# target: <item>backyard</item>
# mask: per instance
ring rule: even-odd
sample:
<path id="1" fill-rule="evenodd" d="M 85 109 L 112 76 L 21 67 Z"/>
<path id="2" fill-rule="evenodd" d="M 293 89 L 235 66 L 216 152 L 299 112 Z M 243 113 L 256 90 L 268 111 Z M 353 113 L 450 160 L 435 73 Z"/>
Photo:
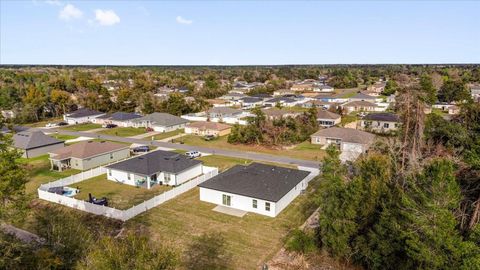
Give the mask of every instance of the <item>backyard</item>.
<path id="1" fill-rule="evenodd" d="M 168 190 L 172 189 L 172 187 L 163 185 L 156 185 L 150 189 L 136 187 L 125 184 L 115 182 L 107 179 L 105 174 L 85 180 L 81 182 L 71 185 L 71 187 L 80 189 L 80 192 L 74 197 L 77 199 L 84 200 L 88 200 L 88 194 L 90 193 L 97 198 L 106 197 L 108 200 L 109 206 L 118 209 L 127 209 L 143 202 L 155 196 L 163 193 Z"/>
<path id="2" fill-rule="evenodd" d="M 88 123 L 82 123 L 84 124 L 71 125 L 60 128 L 63 130 L 72 131 L 86 131 L 94 129 L 97 129 L 103 127 L 99 124 Z"/>
<path id="3" fill-rule="evenodd" d="M 204 140 L 202 137 L 191 135 L 186 135 L 176 140 L 184 143 L 190 145 L 200 146 L 213 148 L 234 150 L 250 152 L 257 152 L 274 155 L 280 155 L 300 159 L 320 161 L 323 157 L 325 152 L 322 150 L 320 145 L 312 145 L 308 140 L 297 145 L 291 147 L 280 149 L 276 149 L 258 145 L 231 144 L 227 142 L 227 136 L 220 137 L 216 139 L 209 141 Z"/>
<path id="4" fill-rule="evenodd" d="M 260 265 L 270 259 L 283 245 L 283 240 L 290 230 L 301 225 L 315 209 L 313 202 L 315 190 L 311 187 L 318 185 L 319 180 L 312 180 L 307 192 L 296 199 L 282 212 L 275 218 L 249 213 L 241 218 L 211 211 L 216 205 L 199 201 L 199 189 L 195 188 L 176 198 L 150 210 L 126 223 L 131 228 L 138 228 L 139 224 L 147 226 L 152 234 L 153 240 L 171 243 L 183 251 L 193 238 L 203 233 L 208 232 L 222 233 L 227 241 L 227 248 L 233 255 L 234 269 L 259 269 Z"/>
<path id="5" fill-rule="evenodd" d="M 107 129 L 97 132 L 100 134 L 102 134 L 114 136 L 126 137 L 137 136 L 135 135 L 145 134 L 146 132 L 145 128 L 124 127 L 117 127 L 115 128 Z"/>
<path id="6" fill-rule="evenodd" d="M 75 139 L 79 137 L 76 136 L 60 134 L 50 134 L 50 136 L 56 138 L 56 139 L 65 141 Z"/>
<path id="7" fill-rule="evenodd" d="M 23 164 L 28 173 L 29 181 L 26 185 L 26 190 L 27 194 L 31 194 L 35 193 L 38 187 L 42 184 L 46 183 L 66 177 L 80 172 L 79 170 L 71 169 L 60 172 L 50 170 L 50 163 L 48 155 L 44 155 L 37 157 L 28 159 L 24 158 L 19 159 L 19 163 Z"/>

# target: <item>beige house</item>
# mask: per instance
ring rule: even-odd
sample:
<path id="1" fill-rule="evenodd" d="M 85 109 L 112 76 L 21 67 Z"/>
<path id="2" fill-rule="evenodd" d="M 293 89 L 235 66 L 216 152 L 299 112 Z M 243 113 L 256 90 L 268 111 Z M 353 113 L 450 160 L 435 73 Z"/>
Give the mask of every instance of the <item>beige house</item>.
<path id="1" fill-rule="evenodd" d="M 317 121 L 321 127 L 330 127 L 339 124 L 341 121 L 341 116 L 338 114 L 325 110 L 319 110 L 317 113 Z"/>
<path id="2" fill-rule="evenodd" d="M 386 86 L 386 82 L 382 81 L 378 81 L 380 82 L 375 82 L 375 83 L 367 87 L 367 90 L 370 91 L 378 93 L 380 93 L 384 91 Z"/>
<path id="3" fill-rule="evenodd" d="M 104 141 L 99 142 L 97 141 L 84 141 L 53 151 L 49 153 L 51 165 L 51 169 L 61 171 L 68 169 L 86 170 L 121 160 L 130 157 L 130 150 L 128 145 Z"/>
<path id="4" fill-rule="evenodd" d="M 379 133 L 387 133 L 392 132 L 398 130 L 400 124 L 400 120 L 398 116 L 392 113 L 373 113 L 367 115 L 361 120 L 359 122 L 359 126 L 358 128 L 363 130 L 376 132 Z"/>
<path id="5" fill-rule="evenodd" d="M 298 83 L 300 84 L 295 84 L 291 86 L 290 90 L 297 92 L 309 91 L 313 91 L 313 87 L 314 88 L 312 83 Z"/>
<path id="6" fill-rule="evenodd" d="M 186 125 L 185 129 L 185 133 L 188 134 L 192 134 L 202 136 L 206 136 L 208 135 L 217 137 L 227 135 L 229 134 L 231 130 L 231 126 L 225 124 L 214 122 L 201 121 L 199 122 L 193 122 Z"/>
<path id="7" fill-rule="evenodd" d="M 356 111 L 372 112 L 376 110 L 374 109 L 379 106 L 375 105 L 377 104 L 367 101 L 351 101 L 341 105 L 341 106 L 346 114 Z"/>

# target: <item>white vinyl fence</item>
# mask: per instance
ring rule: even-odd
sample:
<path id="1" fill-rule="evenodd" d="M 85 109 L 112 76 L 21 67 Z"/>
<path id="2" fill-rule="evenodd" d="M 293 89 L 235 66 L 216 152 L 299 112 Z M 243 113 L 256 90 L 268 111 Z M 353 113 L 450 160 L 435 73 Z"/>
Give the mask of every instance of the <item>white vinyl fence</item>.
<path id="1" fill-rule="evenodd" d="M 218 174 L 218 168 L 203 166 L 204 174 L 170 190 L 154 197 L 142 203 L 125 210 L 121 210 L 105 206 L 98 205 L 81 200 L 49 192 L 47 191 L 51 187 L 68 186 L 99 175 L 106 173 L 106 169 L 102 167 L 97 168 L 42 185 L 38 189 L 38 194 L 40 199 L 60 204 L 79 210 L 120 220 L 125 221 L 178 196 L 190 190 L 199 184 Z"/>

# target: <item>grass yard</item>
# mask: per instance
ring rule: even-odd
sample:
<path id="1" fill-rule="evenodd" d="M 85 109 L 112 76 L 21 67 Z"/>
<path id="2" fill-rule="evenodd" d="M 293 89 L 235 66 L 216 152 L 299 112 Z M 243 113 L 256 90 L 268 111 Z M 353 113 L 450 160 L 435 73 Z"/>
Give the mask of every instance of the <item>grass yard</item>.
<path id="1" fill-rule="evenodd" d="M 176 130 L 168 132 L 158 134 L 154 136 L 154 140 L 160 140 L 175 136 L 179 134 L 184 133 L 184 129 L 179 129 L 177 130 Z M 151 137 L 147 137 L 149 138 L 144 138 L 150 140 L 151 140 Z"/>
<path id="2" fill-rule="evenodd" d="M 124 127 L 123 127 L 118 127 L 114 128 L 103 130 L 99 132 L 98 133 L 107 135 L 125 137 L 129 137 L 138 135 L 143 134 L 147 133 L 146 132 L 145 128 Z"/>
<path id="3" fill-rule="evenodd" d="M 38 157 L 28 159 L 24 158 L 19 159 L 19 162 L 23 164 L 28 173 L 29 181 L 26 185 L 26 190 L 27 194 L 34 194 L 40 185 L 46 183 L 66 177 L 81 172 L 78 170 L 72 169 L 59 172 L 50 170 L 50 162 L 47 155 L 43 155 Z"/>
<path id="4" fill-rule="evenodd" d="M 283 240 L 290 230 L 301 225 L 316 207 L 313 203 L 313 186 L 318 185 L 319 180 L 313 180 L 310 184 L 307 193 L 299 196 L 283 211 L 275 218 L 268 217 L 250 213 L 241 218 L 211 211 L 216 205 L 199 201 L 199 189 L 195 188 L 178 197 L 159 206 L 127 222 L 127 226 L 131 228 L 138 228 L 139 224 L 146 225 L 151 233 L 154 240 L 171 244 L 181 251 L 185 251 L 185 247 L 191 242 L 194 237 L 206 232 L 222 233 L 227 241 L 227 248 L 233 255 L 234 264 L 233 269 L 258 269 L 262 264 L 270 259 L 283 246 Z"/>
<path id="5" fill-rule="evenodd" d="M 84 124 L 71 125 L 63 127 L 60 129 L 71 131 L 85 131 L 94 129 L 101 128 L 101 126 L 100 124 L 86 123 L 82 123 Z"/>
<path id="6" fill-rule="evenodd" d="M 349 123 L 351 123 L 358 120 L 358 115 L 357 117 L 356 112 L 353 112 L 353 113 L 346 115 L 342 115 L 341 121 L 340 125 L 343 126 Z"/>
<path id="7" fill-rule="evenodd" d="M 50 134 L 50 136 L 56 138 L 56 139 L 65 141 L 75 139 L 79 137 L 77 136 L 68 135 L 58 134 Z"/>
<path id="8" fill-rule="evenodd" d="M 71 186 L 75 188 L 80 187 L 80 192 L 74 197 L 78 199 L 87 200 L 89 192 L 96 198 L 105 197 L 108 199 L 109 206 L 119 209 L 127 209 L 164 192 L 171 189 L 173 187 L 156 185 L 150 189 L 136 187 L 111 181 L 107 179 L 105 174 L 75 184 Z"/>
<path id="9" fill-rule="evenodd" d="M 320 147 L 312 146 L 307 146 L 310 144 L 308 140 L 294 147 L 287 149 L 275 149 L 257 145 L 229 144 L 227 141 L 227 135 L 210 141 L 205 141 L 202 137 L 191 135 L 187 135 L 177 139 L 178 141 L 182 141 L 186 144 L 191 145 L 201 146 L 213 148 L 234 150 L 250 152 L 256 152 L 274 155 L 286 156 L 299 159 L 321 161 L 325 153 Z"/>
<path id="10" fill-rule="evenodd" d="M 213 155 L 209 155 L 207 156 L 203 156 L 197 159 L 202 161 L 205 166 L 210 166 L 219 168 L 220 173 L 221 172 L 227 169 L 236 165 L 244 165 L 248 164 L 252 162 L 251 160 L 223 156 Z"/>
<path id="11" fill-rule="evenodd" d="M 31 127 L 45 127 L 46 124 L 51 123 L 57 123 L 63 121 L 63 118 L 61 117 L 54 117 L 56 118 L 51 118 L 43 120 L 38 122 L 25 124 L 24 126 Z"/>

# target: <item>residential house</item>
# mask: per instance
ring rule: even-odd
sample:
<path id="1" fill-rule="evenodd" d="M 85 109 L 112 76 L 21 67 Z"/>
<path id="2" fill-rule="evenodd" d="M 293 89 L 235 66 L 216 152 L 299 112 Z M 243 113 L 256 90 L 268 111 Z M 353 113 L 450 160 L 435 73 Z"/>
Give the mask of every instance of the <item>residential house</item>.
<path id="1" fill-rule="evenodd" d="M 54 138 L 47 135 L 40 131 L 23 131 L 18 133 L 14 134 L 13 139 L 13 147 L 18 149 L 22 151 L 22 157 L 27 158 L 31 158 L 46 154 L 50 152 L 64 147 L 64 141 L 58 140 Z"/>
<path id="2" fill-rule="evenodd" d="M 357 94 L 349 98 L 348 97 L 348 101 L 366 101 L 374 103 L 378 101 L 381 101 L 381 99 L 377 97 L 372 96 L 362 93 L 357 93 Z"/>
<path id="3" fill-rule="evenodd" d="M 338 114 L 325 110 L 319 110 L 317 113 L 317 121 L 319 124 L 319 126 L 326 127 L 331 127 L 337 125 L 341 122 L 341 116 Z"/>
<path id="4" fill-rule="evenodd" d="M 188 121 L 185 119 L 166 113 L 157 113 L 157 112 L 142 117 L 131 120 L 133 127 L 140 127 L 151 128 L 155 131 L 162 132 L 167 132 L 175 130 L 184 128 Z"/>
<path id="5" fill-rule="evenodd" d="M 304 108 L 313 108 L 311 107 L 320 108 L 327 109 L 327 110 L 331 108 L 336 108 L 340 105 L 338 103 L 326 102 L 319 100 L 311 100 L 303 103 L 300 105 Z"/>
<path id="6" fill-rule="evenodd" d="M 129 127 L 133 126 L 133 124 L 132 120 L 143 117 L 142 116 L 142 115 L 136 113 L 116 112 L 112 114 L 106 114 L 102 116 L 100 116 L 92 120 L 93 123 L 102 124 L 112 124 L 116 125 L 120 127 Z"/>
<path id="7" fill-rule="evenodd" d="M 455 106 L 456 105 L 452 103 L 442 102 L 438 102 L 434 104 L 433 103 L 432 108 L 441 110 L 445 112 L 448 112 L 449 108 L 453 106 Z"/>
<path id="8" fill-rule="evenodd" d="M 63 120 L 69 124 L 78 124 L 91 122 L 96 118 L 105 115 L 105 113 L 94 110 L 93 110 L 86 108 L 81 108 L 77 110 L 63 115 Z"/>
<path id="9" fill-rule="evenodd" d="M 296 83 L 291 86 L 290 90 L 295 91 L 293 92 L 298 92 L 313 91 L 314 87 L 313 83 L 310 83 L 302 82 L 300 83 Z"/>
<path id="10" fill-rule="evenodd" d="M 1 110 L 1 116 L 3 116 L 3 118 L 8 119 L 12 119 L 16 117 L 16 115 L 15 111 L 11 110 Z"/>
<path id="11" fill-rule="evenodd" d="M 379 81 L 367 87 L 367 90 L 370 91 L 378 93 L 382 93 L 385 89 L 386 85 L 386 82 L 384 81 Z"/>
<path id="12" fill-rule="evenodd" d="M 251 97 L 246 97 L 239 99 L 238 102 L 243 109 L 249 109 L 262 106 L 263 104 L 263 99 L 259 98 Z"/>
<path id="13" fill-rule="evenodd" d="M 266 118 L 270 120 L 274 120 L 282 118 L 290 117 L 294 118 L 302 114 L 301 112 L 290 111 L 285 109 L 281 109 L 274 107 L 267 109 L 262 109 L 262 112 L 265 114 Z"/>
<path id="14" fill-rule="evenodd" d="M 231 100 L 223 99 L 207 99 L 206 101 L 211 105 L 214 107 L 228 107 L 233 105 L 233 102 Z"/>
<path id="15" fill-rule="evenodd" d="M 231 131 L 231 126 L 226 124 L 215 122 L 199 121 L 201 122 L 193 122 L 186 125 L 185 129 L 185 133 L 188 134 L 192 134 L 202 136 L 214 136 L 216 137 L 228 135 Z"/>
<path id="16" fill-rule="evenodd" d="M 340 157 L 342 161 L 350 160 L 354 160 L 361 154 L 367 151 L 370 146 L 374 141 L 375 135 L 367 132 L 355 129 L 335 127 L 329 127 L 331 128 L 322 129 L 311 135 L 311 144 L 317 144 L 324 145 L 324 149 L 330 145 L 335 145 L 340 149 L 341 153 Z"/>
<path id="17" fill-rule="evenodd" d="M 343 109 L 345 114 L 348 114 L 355 111 L 360 112 L 360 111 L 367 112 L 372 112 L 376 111 L 377 104 L 367 101 L 351 101 L 340 105 L 342 109 Z"/>
<path id="18" fill-rule="evenodd" d="M 247 95 L 233 92 L 230 92 L 218 98 L 221 99 L 235 101 L 240 99 L 247 96 Z"/>
<path id="19" fill-rule="evenodd" d="M 148 189 L 155 185 L 166 185 L 175 186 L 180 185 L 194 178 L 203 174 L 203 166 L 201 161 L 188 158 L 184 155 L 168 151 L 156 150 L 151 152 L 109 165 L 105 167 L 107 170 L 107 179 L 113 181 L 130 185 L 144 187 Z"/>
<path id="20" fill-rule="evenodd" d="M 456 115 L 460 113 L 460 107 L 459 107 L 455 105 L 448 108 L 448 114 L 451 115 Z"/>
<path id="21" fill-rule="evenodd" d="M 361 91 L 360 93 L 373 97 L 377 98 L 377 100 L 379 96 L 380 98 L 381 93 L 373 91 L 363 90 L 365 91 Z"/>
<path id="22" fill-rule="evenodd" d="M 193 113 L 185 115 L 181 117 L 190 121 L 204 121 L 217 122 L 221 122 L 229 124 L 236 124 L 245 125 L 247 124 L 246 117 L 252 116 L 252 114 L 248 112 L 228 107 L 213 107 L 205 112 Z"/>
<path id="23" fill-rule="evenodd" d="M 62 171 L 68 169 L 86 170 L 124 159 L 128 158 L 130 155 L 129 145 L 105 141 L 97 142 L 99 141 L 82 141 L 77 143 L 49 152 L 51 165 L 52 170 Z"/>
<path id="24" fill-rule="evenodd" d="M 376 132 L 377 133 L 387 133 L 392 132 L 398 130 L 400 125 L 400 121 L 399 117 L 395 114 L 391 113 L 370 113 L 363 118 L 359 122 L 359 129 Z"/>
<path id="25" fill-rule="evenodd" d="M 307 188 L 308 184 L 306 179 L 310 172 L 300 170 L 257 163 L 253 163 L 247 166 L 237 165 L 222 173 L 200 184 L 200 200 L 219 205 L 240 210 L 268 216 L 275 217 L 293 201 L 303 191 Z"/>
<path id="26" fill-rule="evenodd" d="M 314 99 L 326 102 L 335 103 L 343 103 L 349 101 L 349 99 L 344 97 L 341 97 L 337 95 L 318 95 L 314 97 Z"/>
<path id="27" fill-rule="evenodd" d="M 334 87 L 327 85 L 321 84 L 319 85 L 315 84 L 313 88 L 313 92 L 334 92 Z"/>
<path id="28" fill-rule="evenodd" d="M 294 95 L 295 93 L 296 92 L 291 90 L 285 89 L 280 89 L 282 90 L 277 90 L 273 92 L 273 96 L 279 96 L 290 95 Z"/>
<path id="29" fill-rule="evenodd" d="M 298 101 L 293 98 L 284 96 L 282 97 L 277 97 L 264 101 L 264 105 L 268 107 L 274 107 L 278 104 L 283 107 L 292 107 L 296 105 L 297 105 Z"/>

